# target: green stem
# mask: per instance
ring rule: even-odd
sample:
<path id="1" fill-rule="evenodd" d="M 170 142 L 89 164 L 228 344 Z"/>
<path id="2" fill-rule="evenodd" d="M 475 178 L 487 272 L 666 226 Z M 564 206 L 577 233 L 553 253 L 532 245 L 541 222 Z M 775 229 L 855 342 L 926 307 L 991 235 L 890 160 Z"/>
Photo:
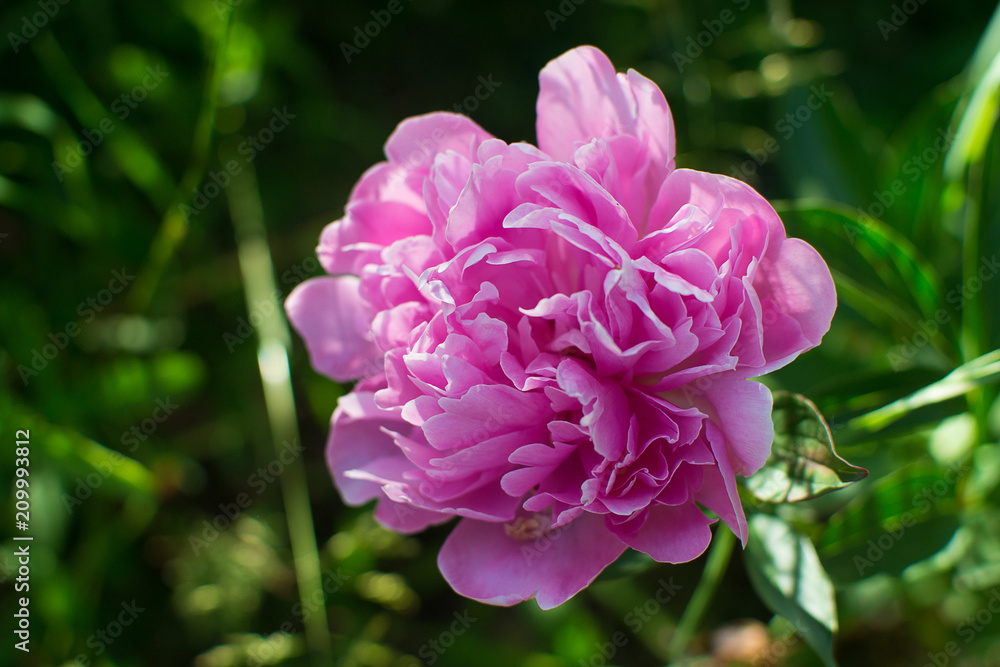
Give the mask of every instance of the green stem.
<path id="1" fill-rule="evenodd" d="M 726 527 L 720 526 L 714 537 L 702 576 L 684 612 L 668 647 L 668 657 L 671 662 L 679 660 L 684 656 L 691 639 L 694 635 L 719 585 L 728 565 L 736 539 L 734 534 Z"/>
<path id="2" fill-rule="evenodd" d="M 331 654 L 331 643 L 325 605 L 314 605 L 308 600 L 323 599 L 321 567 L 309 497 L 305 468 L 301 456 L 296 456 L 284 469 L 280 481 L 301 605 L 314 609 L 304 620 L 306 640 L 316 665 L 324 665 Z M 263 210 L 252 163 L 244 162 L 242 170 L 234 175 L 226 192 L 234 228 L 247 311 L 252 313 L 259 304 L 272 301 L 278 290 L 274 275 L 274 267 L 267 241 Z M 286 443 L 297 444 L 299 439 L 295 403 L 289 369 L 290 332 L 279 308 L 274 315 L 263 319 L 256 329 L 258 340 L 258 362 L 264 393 L 265 404 L 276 454 L 283 457 Z M 224 146 L 225 164 L 238 159 L 231 146 Z"/>

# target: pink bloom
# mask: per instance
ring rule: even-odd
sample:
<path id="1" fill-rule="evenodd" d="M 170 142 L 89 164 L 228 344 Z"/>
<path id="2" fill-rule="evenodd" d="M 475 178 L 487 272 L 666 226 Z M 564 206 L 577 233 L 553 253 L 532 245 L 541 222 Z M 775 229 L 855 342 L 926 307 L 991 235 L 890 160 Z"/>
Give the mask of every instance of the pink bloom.
<path id="1" fill-rule="evenodd" d="M 745 543 L 748 531 L 734 476 L 754 473 L 768 458 L 772 437 L 770 391 L 751 379 L 782 366 L 821 342 L 837 302 L 828 268 L 813 247 L 786 237 L 782 222 L 766 201 L 746 184 L 724 176 L 674 168 L 675 144 L 671 112 L 658 86 L 634 71 L 618 75 L 602 51 L 580 46 L 549 63 L 541 72 L 537 114 L 538 146 L 504 143 L 459 114 L 435 113 L 404 120 L 385 144 L 388 160 L 369 168 L 353 190 L 343 218 L 324 229 L 317 254 L 330 276 L 308 280 L 290 295 L 285 306 L 317 369 L 338 381 L 360 380 L 334 412 L 327 455 L 337 486 L 349 505 L 377 499 L 376 518 L 391 529 L 410 533 L 460 516 L 439 557 L 441 572 L 459 594 L 505 606 L 535 597 L 542 609 L 557 606 L 585 587 L 629 546 L 663 562 L 691 561 L 708 548 L 712 522 L 699 505 L 719 516 Z"/>

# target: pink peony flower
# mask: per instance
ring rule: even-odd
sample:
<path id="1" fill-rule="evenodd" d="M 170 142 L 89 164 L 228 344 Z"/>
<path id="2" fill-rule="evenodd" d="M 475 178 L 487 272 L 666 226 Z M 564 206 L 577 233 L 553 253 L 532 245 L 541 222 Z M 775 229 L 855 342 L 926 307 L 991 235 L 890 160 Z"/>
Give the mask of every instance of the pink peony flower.
<path id="1" fill-rule="evenodd" d="M 672 114 L 658 86 L 634 71 L 619 75 L 601 50 L 580 46 L 549 63 L 541 72 L 537 114 L 538 146 L 503 143 L 460 114 L 434 113 L 404 120 L 386 142 L 387 159 L 367 171 L 353 190 L 344 217 L 325 228 L 317 252 L 329 277 L 312 278 L 295 289 L 285 304 L 292 323 L 305 340 L 315 369 L 339 381 L 360 380 L 334 412 L 328 448 L 329 467 L 346 504 L 378 500 L 374 516 L 387 527 L 409 533 L 460 516 L 437 559 L 444 577 L 461 595 L 503 606 L 534 598 L 543 609 L 558 606 L 585 587 L 629 546 L 672 564 L 697 558 L 711 541 L 709 509 L 746 543 L 747 527 L 734 476 L 754 473 L 768 458 L 772 437 L 770 391 L 750 379 L 782 366 L 821 342 L 837 302 L 829 270 L 812 246 L 786 237 L 782 222 L 767 202 L 748 185 L 724 176 L 676 168 Z"/>

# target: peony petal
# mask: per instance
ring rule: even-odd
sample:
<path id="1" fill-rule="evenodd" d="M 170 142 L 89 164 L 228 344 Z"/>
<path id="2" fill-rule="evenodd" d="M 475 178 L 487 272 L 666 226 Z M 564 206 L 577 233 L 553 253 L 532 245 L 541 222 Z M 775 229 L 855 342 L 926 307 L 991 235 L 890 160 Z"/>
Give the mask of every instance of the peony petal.
<path id="1" fill-rule="evenodd" d="M 550 207 L 559 219 L 581 221 L 587 226 L 600 231 L 601 235 L 621 244 L 630 244 L 636 240 L 636 233 L 623 206 L 605 189 L 587 173 L 568 165 L 552 162 L 538 162 L 531 165 L 528 170 L 517 177 L 516 186 L 522 201 L 533 201 L 541 206 Z"/>
<path id="2" fill-rule="evenodd" d="M 706 436 L 716 462 L 715 466 L 706 466 L 703 470 L 704 475 L 702 487 L 696 495 L 696 499 L 718 515 L 740 539 L 745 547 L 748 537 L 748 526 L 738 491 L 731 461 L 731 451 L 718 427 L 713 422 L 706 425 Z"/>
<path id="3" fill-rule="evenodd" d="M 359 505 L 382 495 L 379 484 L 349 477 L 346 472 L 365 469 L 377 461 L 381 472 L 386 472 L 388 461 L 398 459 L 400 470 L 413 468 L 395 445 L 392 437 L 382 429 L 407 427 L 405 423 L 401 424 L 398 416 L 389 411 L 379 409 L 374 403 L 374 394 L 370 392 L 353 392 L 341 397 L 331 419 L 331 430 L 326 450 L 327 462 L 344 502 L 350 505 Z"/>
<path id="4" fill-rule="evenodd" d="M 640 244 L 642 251 L 647 254 L 658 248 L 659 257 L 670 251 L 691 247 L 701 249 L 721 267 L 728 259 L 733 249 L 732 229 L 741 223 L 752 226 L 758 232 L 752 237 L 749 230 L 741 231 L 740 248 L 748 258 L 762 256 L 767 241 L 778 243 L 785 237 L 784 228 L 778 215 L 763 197 L 742 181 L 727 176 L 679 168 L 670 174 L 663 184 L 649 215 L 649 230 L 670 229 L 669 246 L 666 239 L 656 237 L 655 245 L 648 246 Z"/>
<path id="5" fill-rule="evenodd" d="M 567 358 L 558 365 L 557 378 L 560 387 L 569 395 L 579 400 L 584 415 L 580 421 L 581 425 L 587 427 L 595 450 L 606 459 L 616 460 L 625 451 L 628 429 L 628 421 L 631 414 L 628 401 L 620 384 L 596 378 L 584 365 L 571 358 Z"/>
<path id="6" fill-rule="evenodd" d="M 628 532 L 627 528 L 630 524 L 619 526 L 610 525 L 621 540 L 631 548 L 646 553 L 659 562 L 680 563 L 695 559 L 705 551 L 710 543 L 712 536 L 709 526 L 714 522 L 691 503 L 677 506 L 655 505 L 651 507 L 643 525 L 633 532 Z"/>
<path id="7" fill-rule="evenodd" d="M 837 303 L 835 287 L 828 266 L 814 248 L 799 239 L 786 239 L 773 251 L 769 250 L 760 265 L 753 283 L 763 310 L 763 345 L 766 362 L 763 367 L 755 370 L 757 376 L 786 365 L 802 352 L 818 345 L 830 326 Z"/>
<path id="8" fill-rule="evenodd" d="M 395 502 L 383 496 L 377 504 L 374 516 L 383 526 L 392 530 L 406 534 L 420 532 L 431 526 L 440 524 L 452 519 L 453 515 L 441 513 L 413 506 L 408 503 Z"/>
<path id="9" fill-rule="evenodd" d="M 626 546 L 606 529 L 603 518 L 584 513 L 565 526 L 555 529 L 533 541 L 522 541 L 508 535 L 504 524 L 462 519 L 447 538 L 438 556 L 438 565 L 444 577 L 458 594 L 486 603 L 507 606 L 534 598 L 541 609 L 551 609 L 563 603 L 591 583 L 603 569 L 624 552 Z"/>
<path id="10" fill-rule="evenodd" d="M 357 275 L 366 264 L 379 263 L 379 257 L 383 248 L 397 240 L 411 236 L 431 233 L 431 226 L 425 214 L 406 205 L 395 202 L 362 201 L 348 205 L 345 217 L 329 225 L 323 230 L 317 250 L 317 254 L 325 270 L 330 274 L 349 273 Z"/>
<path id="11" fill-rule="evenodd" d="M 724 376 L 713 377 L 710 385 L 705 391 L 705 396 L 714 408 L 716 421 L 724 436 L 729 449 L 735 458 L 734 464 L 735 474 L 749 476 L 758 470 L 769 457 L 773 438 L 773 423 L 771 419 L 772 398 L 770 390 L 759 382 Z"/>
<path id="12" fill-rule="evenodd" d="M 493 137 L 469 118 L 458 114 L 437 112 L 405 119 L 398 125 L 387 141 L 385 148 L 386 155 L 392 162 L 404 165 L 410 169 L 427 168 L 433 163 L 436 155 L 448 151 L 454 151 L 468 158 L 474 158 L 479 145 Z"/>
<path id="13" fill-rule="evenodd" d="M 498 434 L 522 431 L 532 433 L 544 428 L 552 415 L 547 398 L 540 392 L 524 392 L 502 385 L 477 385 L 460 397 L 439 399 L 439 405 L 444 412 L 430 418 L 423 424 L 422 429 L 429 443 L 438 450 L 467 449 Z"/>
<path id="14" fill-rule="evenodd" d="M 359 279 L 352 276 L 324 277 L 310 279 L 297 286 L 288 296 L 285 305 L 289 320 L 305 341 L 313 367 L 318 371 L 338 381 L 344 382 L 382 373 L 382 354 L 374 345 L 370 328 L 371 319 L 359 294 Z"/>
<path id="15" fill-rule="evenodd" d="M 653 82 L 634 71 L 618 75 L 606 54 L 591 46 L 583 46 L 572 50 L 548 63 L 540 75 L 540 91 L 537 103 L 537 131 L 539 148 L 557 160 L 569 162 L 577 148 L 595 139 L 625 135 L 637 138 L 649 151 L 649 162 L 660 167 L 665 175 L 675 156 L 675 143 L 672 116 L 662 92 Z"/>

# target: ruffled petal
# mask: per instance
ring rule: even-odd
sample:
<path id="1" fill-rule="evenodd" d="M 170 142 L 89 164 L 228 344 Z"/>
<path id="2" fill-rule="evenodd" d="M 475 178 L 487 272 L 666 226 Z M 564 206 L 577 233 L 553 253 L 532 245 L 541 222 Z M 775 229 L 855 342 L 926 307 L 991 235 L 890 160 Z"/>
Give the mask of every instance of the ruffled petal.
<path id="1" fill-rule="evenodd" d="M 661 91 L 653 82 L 634 71 L 619 75 L 605 54 L 591 46 L 584 46 L 572 50 L 548 63 L 540 75 L 540 91 L 537 103 L 537 132 L 539 148 L 557 160 L 570 162 L 576 150 L 594 139 L 626 135 L 635 137 L 649 150 L 648 161 L 661 166 L 665 173 L 675 154 L 674 130 L 671 112 Z"/>
<path id="2" fill-rule="evenodd" d="M 662 182 L 674 168 L 675 142 L 672 114 L 662 92 L 656 84 L 631 69 L 627 74 L 616 73 L 612 64 L 602 52 L 593 47 L 579 47 L 550 62 L 542 71 L 540 77 L 540 92 L 537 104 L 537 133 L 540 148 L 556 159 L 572 163 L 588 171 L 626 209 L 636 234 L 643 235 L 647 226 L 647 216 Z"/>

